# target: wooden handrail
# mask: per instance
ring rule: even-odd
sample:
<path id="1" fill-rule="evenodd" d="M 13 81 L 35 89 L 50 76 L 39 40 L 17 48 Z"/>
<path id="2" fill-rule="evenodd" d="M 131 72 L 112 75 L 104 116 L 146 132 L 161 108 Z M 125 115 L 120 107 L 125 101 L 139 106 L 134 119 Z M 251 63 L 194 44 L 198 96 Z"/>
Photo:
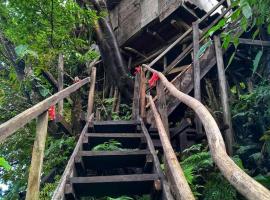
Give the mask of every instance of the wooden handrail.
<path id="1" fill-rule="evenodd" d="M 16 131 L 24 126 L 32 120 L 37 117 L 44 112 L 49 109 L 49 107 L 56 104 L 57 103 L 61 100 L 69 96 L 69 95 L 77 90 L 90 81 L 90 78 L 88 77 L 74 84 L 59 92 L 44 100 L 39 103 L 28 109 L 4 123 L 0 125 L 0 144 L 8 137 L 14 133 Z"/>
<path id="2" fill-rule="evenodd" d="M 153 101 L 152 96 L 147 96 L 149 100 L 151 108 L 152 109 L 156 124 L 162 145 L 163 150 L 165 158 L 166 165 L 168 168 L 169 174 L 171 175 L 170 178 L 172 182 L 173 188 L 173 193 L 175 194 L 176 198 L 176 199 L 191 200 L 195 200 L 191 190 L 185 177 L 182 169 L 172 147 L 168 136 L 164 126 L 162 122 L 161 118 Z"/>
<path id="3" fill-rule="evenodd" d="M 227 155 L 225 145 L 220 131 L 216 122 L 210 113 L 207 109 L 202 103 L 190 96 L 180 91 L 171 83 L 167 79 L 162 73 L 155 70 L 146 65 L 143 65 L 146 69 L 152 72 L 157 74 L 164 85 L 172 95 L 179 99 L 182 102 L 195 111 L 202 123 L 205 129 L 206 134 L 212 158 L 226 179 L 245 197 L 250 200 L 258 199 L 263 200 L 270 200 L 270 191 L 263 186 L 248 175 L 240 168 L 236 165 L 232 159 Z"/>

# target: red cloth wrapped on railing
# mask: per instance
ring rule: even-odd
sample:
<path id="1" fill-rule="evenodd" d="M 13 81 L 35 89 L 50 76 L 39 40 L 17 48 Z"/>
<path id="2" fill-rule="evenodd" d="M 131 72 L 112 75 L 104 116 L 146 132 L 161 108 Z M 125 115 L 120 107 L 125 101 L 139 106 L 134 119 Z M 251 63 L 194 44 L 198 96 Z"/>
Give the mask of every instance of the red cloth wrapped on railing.
<path id="1" fill-rule="evenodd" d="M 141 66 L 137 66 L 135 69 L 134 74 L 133 72 L 134 76 L 135 76 L 141 72 Z"/>
<path id="2" fill-rule="evenodd" d="M 152 77 L 151 78 L 148 82 L 151 87 L 155 86 L 157 81 L 159 80 L 159 77 L 157 73 L 153 73 Z"/>
<path id="3" fill-rule="evenodd" d="M 51 120 L 55 120 L 56 116 L 55 109 L 55 105 L 51 106 L 48 110 L 49 118 Z"/>

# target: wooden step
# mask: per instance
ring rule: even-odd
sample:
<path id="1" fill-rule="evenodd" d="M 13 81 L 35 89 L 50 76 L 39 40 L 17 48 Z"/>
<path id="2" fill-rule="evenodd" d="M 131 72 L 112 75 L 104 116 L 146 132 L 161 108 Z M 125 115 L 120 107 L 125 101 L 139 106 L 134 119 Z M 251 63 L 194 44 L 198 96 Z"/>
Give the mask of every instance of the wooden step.
<path id="1" fill-rule="evenodd" d="M 124 195 L 139 195 L 150 194 L 153 190 L 155 181 L 159 183 L 159 178 L 157 174 L 138 174 L 134 175 L 125 175 L 107 176 L 85 177 L 74 177 L 70 178 L 68 183 L 69 187 L 66 186 L 65 193 L 66 199 L 73 199 L 66 197 L 76 196 L 76 198 L 89 196 L 97 198 L 107 196 L 114 197 L 118 197 Z M 73 191 L 75 194 L 74 196 Z"/>
<path id="2" fill-rule="evenodd" d="M 140 122 L 135 120 L 130 120 L 132 121 L 94 121 L 93 123 L 93 127 L 89 128 L 91 130 L 88 132 L 105 133 L 135 133 L 137 130 L 137 125 L 141 123 Z"/>
<path id="3" fill-rule="evenodd" d="M 144 169 L 148 171 L 152 171 L 153 161 L 153 159 L 151 153 L 147 150 L 131 150 L 127 151 L 82 151 L 78 152 L 78 154 L 75 158 L 75 163 L 76 171 L 80 173 L 77 174 L 83 175 L 87 173 L 82 173 L 82 170 L 86 172 L 88 170 L 108 170 L 122 168 L 140 168 Z"/>
<path id="4" fill-rule="evenodd" d="M 141 148 L 139 149 L 146 148 L 146 142 L 144 138 L 144 135 L 140 133 L 136 134 L 137 133 L 88 133 L 84 135 L 86 136 L 83 142 L 83 150 L 90 150 L 94 147 L 105 142 L 107 142 L 112 139 L 113 139 L 121 143 L 122 144 L 121 148 L 132 149 Z"/>

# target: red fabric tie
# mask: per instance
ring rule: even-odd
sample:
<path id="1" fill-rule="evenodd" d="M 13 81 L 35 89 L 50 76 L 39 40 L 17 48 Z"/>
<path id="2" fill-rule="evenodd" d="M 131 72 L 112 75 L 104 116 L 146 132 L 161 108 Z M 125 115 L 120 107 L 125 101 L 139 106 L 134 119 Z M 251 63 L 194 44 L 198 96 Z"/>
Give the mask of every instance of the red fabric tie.
<path id="1" fill-rule="evenodd" d="M 139 73 L 141 72 L 141 66 L 138 66 L 135 68 L 134 75 L 135 76 Z"/>
<path id="2" fill-rule="evenodd" d="M 152 77 L 151 78 L 148 82 L 151 87 L 155 86 L 157 81 L 159 80 L 159 77 L 157 73 L 153 73 Z"/>
<path id="3" fill-rule="evenodd" d="M 56 116 L 55 111 L 55 106 L 54 105 L 52 106 L 48 109 L 49 117 L 50 120 L 55 120 Z"/>

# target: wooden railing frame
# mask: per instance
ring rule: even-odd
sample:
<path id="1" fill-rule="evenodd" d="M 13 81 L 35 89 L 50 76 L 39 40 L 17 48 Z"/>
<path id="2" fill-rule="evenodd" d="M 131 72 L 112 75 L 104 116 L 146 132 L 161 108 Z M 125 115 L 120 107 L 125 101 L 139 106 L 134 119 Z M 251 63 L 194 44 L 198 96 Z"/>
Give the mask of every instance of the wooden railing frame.
<path id="1" fill-rule="evenodd" d="M 36 118 L 43 113 L 48 110 L 50 106 L 57 104 L 60 100 L 62 100 L 67 97 L 72 93 L 74 92 L 83 86 L 90 81 L 90 78 L 88 77 L 74 84 L 59 92 L 44 100 L 39 103 L 28 109 L 4 123 L 0 125 L 0 144 L 5 141 L 6 138 L 10 136 L 19 129 L 23 127 L 32 120 Z"/>
<path id="2" fill-rule="evenodd" d="M 248 175 L 239 167 L 235 164 L 233 160 L 229 157 L 226 151 L 225 145 L 220 131 L 216 122 L 210 113 L 207 109 L 202 103 L 190 96 L 180 91 L 171 83 L 167 79 L 162 73 L 155 70 L 144 64 L 143 67 L 159 76 L 160 80 L 171 94 L 177 98 L 182 102 L 195 111 L 195 112 L 201 121 L 204 127 L 206 134 L 210 150 L 211 155 L 215 163 L 221 172 L 224 176 L 236 189 L 239 192 L 245 197 L 250 200 L 258 199 L 263 200 L 270 200 L 270 191 L 263 186 Z"/>

